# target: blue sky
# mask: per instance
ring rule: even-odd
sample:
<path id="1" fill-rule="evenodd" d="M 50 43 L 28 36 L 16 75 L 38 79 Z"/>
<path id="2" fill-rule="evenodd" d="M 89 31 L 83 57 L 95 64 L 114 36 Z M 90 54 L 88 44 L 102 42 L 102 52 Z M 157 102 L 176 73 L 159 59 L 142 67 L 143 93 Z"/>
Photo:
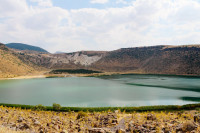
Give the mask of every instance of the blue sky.
<path id="1" fill-rule="evenodd" d="M 128 5 L 134 0 L 110 0 L 103 2 L 97 2 L 100 1 L 105 1 L 103 0 L 99 0 L 95 1 L 95 0 L 93 2 L 90 0 L 52 0 L 53 7 L 54 6 L 55 6 L 70 10 L 73 9 L 90 8 L 104 9 L 107 8 L 120 8 Z M 37 4 L 37 2 L 31 1 L 27 1 L 27 3 L 31 6 L 36 6 Z"/>
<path id="2" fill-rule="evenodd" d="M 200 0 L 0 0 L 0 35 L 2 43 L 19 42 L 37 46 L 44 48 L 53 53 L 54 52 L 59 51 L 70 52 L 84 50 L 113 50 L 121 48 L 142 46 L 163 45 L 175 45 L 196 44 L 200 44 Z"/>
<path id="3" fill-rule="evenodd" d="M 101 3 L 91 3 L 91 1 L 89 0 L 53 0 L 53 4 L 56 6 L 57 6 L 67 9 L 73 9 L 88 8 L 96 8 L 100 9 L 107 8 L 113 7 L 111 8 L 119 7 L 123 7 L 127 5 L 133 1 L 131 0 L 127 0 L 123 1 L 128 3 L 117 2 L 116 0 L 111 0 L 103 4 Z"/>

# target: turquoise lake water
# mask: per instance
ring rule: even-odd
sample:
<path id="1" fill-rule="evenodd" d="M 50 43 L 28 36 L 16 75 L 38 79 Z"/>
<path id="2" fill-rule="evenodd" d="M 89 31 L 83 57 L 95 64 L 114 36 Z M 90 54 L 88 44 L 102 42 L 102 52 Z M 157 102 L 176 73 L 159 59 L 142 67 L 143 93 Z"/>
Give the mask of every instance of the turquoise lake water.
<path id="1" fill-rule="evenodd" d="M 50 105 L 50 107 L 53 103 L 57 103 L 63 106 L 84 107 L 95 107 L 128 106 L 135 106 L 158 105 L 179 105 L 200 102 L 200 78 L 194 77 L 170 76 L 148 75 L 112 75 L 114 76 L 91 77 L 78 77 L 56 78 L 31 79 L 13 80 L 8 80 L 0 81 L 0 103 L 23 104 L 38 105 L 36 104 Z"/>

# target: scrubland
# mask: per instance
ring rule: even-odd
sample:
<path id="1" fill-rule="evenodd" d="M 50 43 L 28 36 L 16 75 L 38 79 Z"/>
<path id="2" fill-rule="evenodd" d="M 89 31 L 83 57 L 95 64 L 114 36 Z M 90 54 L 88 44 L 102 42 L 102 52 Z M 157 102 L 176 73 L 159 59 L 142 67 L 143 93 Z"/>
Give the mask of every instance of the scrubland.
<path id="1" fill-rule="evenodd" d="M 24 109 L 12 107 L 6 107 L 0 106 L 0 132 L 9 132 L 13 133 L 18 132 L 44 133 L 78 133 L 76 132 L 85 133 L 122 133 L 126 132 L 131 133 L 192 133 L 190 132 L 196 133 L 200 132 L 200 112 L 198 108 L 194 110 L 182 111 L 170 111 L 132 112 L 122 112 L 119 110 L 112 111 L 92 112 L 85 112 L 81 111 L 77 112 L 72 111 L 66 112 L 61 112 L 47 111 L 28 109 Z M 56 106 L 58 110 L 61 107 Z"/>

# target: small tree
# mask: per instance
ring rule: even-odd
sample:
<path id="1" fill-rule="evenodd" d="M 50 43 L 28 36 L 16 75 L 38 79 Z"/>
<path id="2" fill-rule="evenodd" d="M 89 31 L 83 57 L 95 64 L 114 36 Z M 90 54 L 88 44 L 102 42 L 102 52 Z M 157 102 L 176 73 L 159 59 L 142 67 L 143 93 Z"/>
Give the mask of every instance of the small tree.
<path id="1" fill-rule="evenodd" d="M 56 110 L 57 111 L 61 109 L 61 105 L 59 104 L 53 103 L 53 110 Z"/>
<path id="2" fill-rule="evenodd" d="M 32 108 L 33 110 L 38 111 L 46 110 L 46 107 L 41 104 L 37 105 Z"/>

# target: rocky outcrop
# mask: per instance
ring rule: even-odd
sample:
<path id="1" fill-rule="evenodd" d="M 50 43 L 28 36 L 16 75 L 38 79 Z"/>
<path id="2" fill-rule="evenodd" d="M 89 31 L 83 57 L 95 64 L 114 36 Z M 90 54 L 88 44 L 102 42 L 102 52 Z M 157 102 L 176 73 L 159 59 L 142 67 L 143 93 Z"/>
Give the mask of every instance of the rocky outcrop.
<path id="1" fill-rule="evenodd" d="M 90 66 L 105 56 L 105 52 L 95 52 L 83 51 L 81 52 L 70 53 L 58 54 L 37 54 L 22 52 L 20 52 L 21 56 L 20 55 L 21 60 L 28 61 L 30 61 L 35 64 L 39 66 L 40 66 L 52 69 L 62 69 L 60 68 L 67 69 L 65 68 L 70 69 L 85 68 Z"/>
<path id="2" fill-rule="evenodd" d="M 193 132 L 195 133 L 195 129 L 199 126 L 193 122 L 185 122 L 185 123 L 178 125 L 177 129 L 176 127 L 176 132 L 180 133 Z"/>
<path id="3" fill-rule="evenodd" d="M 146 120 L 152 120 L 152 121 L 156 120 L 156 116 L 153 114 L 148 114 L 146 118 L 148 119 Z"/>
<path id="4" fill-rule="evenodd" d="M 88 66 L 92 65 L 91 64 L 96 62 L 102 58 L 102 55 L 99 55 L 89 56 L 85 54 L 81 53 L 76 52 L 78 53 L 69 54 L 53 55 L 51 59 L 50 60 L 50 61 L 52 64 L 56 64 L 60 63 L 65 64 L 73 63 L 77 65 Z"/>
<path id="5" fill-rule="evenodd" d="M 200 123 L 200 115 L 195 115 L 194 118 L 194 122 Z"/>

